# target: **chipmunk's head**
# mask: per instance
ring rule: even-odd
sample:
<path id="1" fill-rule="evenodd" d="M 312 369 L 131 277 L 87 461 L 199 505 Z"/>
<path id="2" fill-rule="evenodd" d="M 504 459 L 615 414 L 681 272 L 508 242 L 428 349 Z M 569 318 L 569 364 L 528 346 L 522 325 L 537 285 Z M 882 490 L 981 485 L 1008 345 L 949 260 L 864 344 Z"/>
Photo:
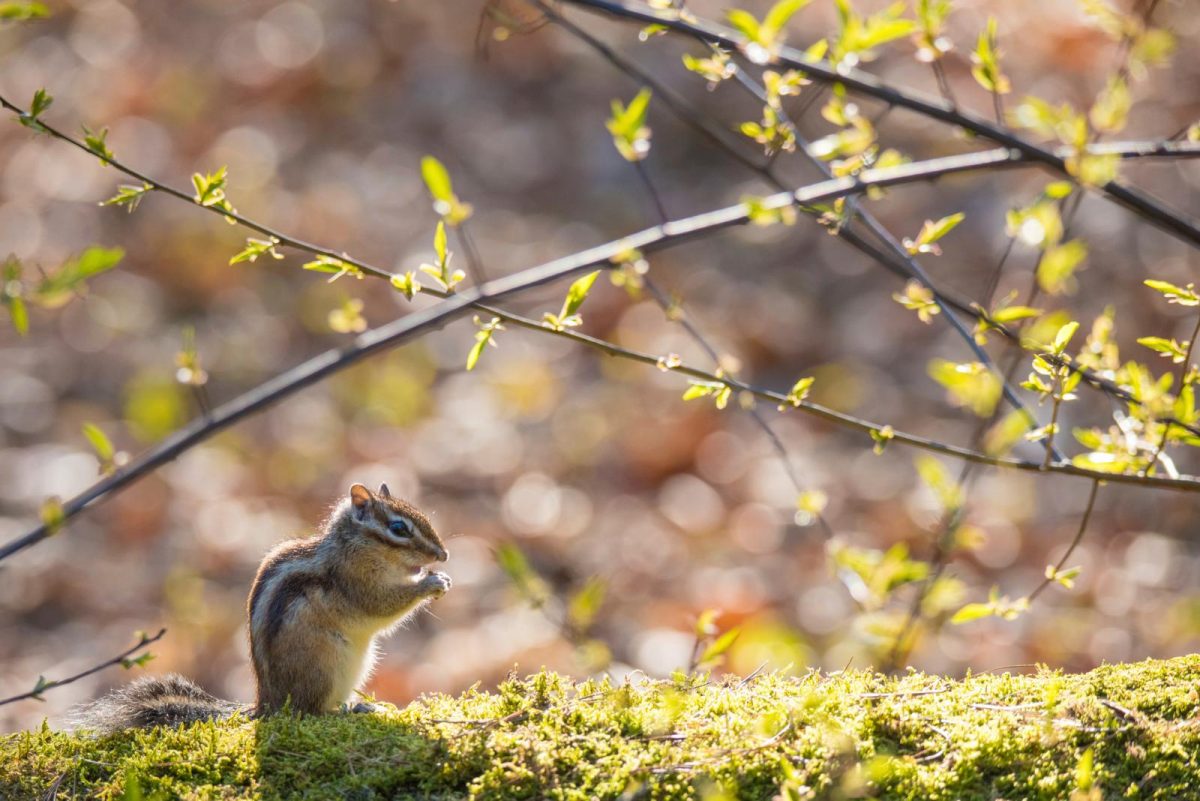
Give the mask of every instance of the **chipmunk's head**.
<path id="1" fill-rule="evenodd" d="M 379 491 L 374 493 L 361 484 L 356 483 L 350 487 L 348 517 L 358 537 L 367 538 L 365 544 L 386 548 L 390 559 L 401 563 L 417 572 L 426 565 L 436 561 L 446 561 L 448 554 L 440 538 L 425 515 L 408 502 L 392 497 L 386 485 L 381 485 Z"/>

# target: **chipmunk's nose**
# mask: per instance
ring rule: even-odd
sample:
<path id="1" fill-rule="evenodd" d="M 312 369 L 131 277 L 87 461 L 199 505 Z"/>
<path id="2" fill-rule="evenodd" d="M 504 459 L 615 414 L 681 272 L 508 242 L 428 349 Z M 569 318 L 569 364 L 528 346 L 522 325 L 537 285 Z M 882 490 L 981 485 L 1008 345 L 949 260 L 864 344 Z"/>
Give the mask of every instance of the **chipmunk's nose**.
<path id="1" fill-rule="evenodd" d="M 438 561 L 443 562 L 447 561 L 448 557 L 448 554 L 445 548 L 437 545 L 436 554 Z"/>

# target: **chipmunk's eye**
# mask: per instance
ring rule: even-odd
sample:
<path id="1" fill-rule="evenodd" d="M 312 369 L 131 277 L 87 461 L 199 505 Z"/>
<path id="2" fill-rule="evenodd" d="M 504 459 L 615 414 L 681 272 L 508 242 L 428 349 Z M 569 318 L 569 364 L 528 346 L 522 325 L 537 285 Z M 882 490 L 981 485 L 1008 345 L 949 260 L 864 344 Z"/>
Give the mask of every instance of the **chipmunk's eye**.
<path id="1" fill-rule="evenodd" d="M 389 530 L 394 534 L 402 536 L 410 536 L 412 533 L 411 523 L 407 519 L 399 518 L 391 521 L 389 525 Z"/>

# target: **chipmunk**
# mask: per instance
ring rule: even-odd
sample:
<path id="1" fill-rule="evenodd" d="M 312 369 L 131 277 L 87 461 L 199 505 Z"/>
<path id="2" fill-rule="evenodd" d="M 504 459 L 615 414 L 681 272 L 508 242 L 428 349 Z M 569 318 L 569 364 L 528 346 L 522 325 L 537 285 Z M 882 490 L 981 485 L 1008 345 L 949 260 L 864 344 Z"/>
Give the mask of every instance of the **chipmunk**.
<path id="1" fill-rule="evenodd" d="M 251 650 L 257 693 L 253 709 L 214 697 L 189 680 L 177 675 L 141 679 L 91 704 L 78 719 L 81 726 L 102 732 L 223 718 L 241 710 L 259 716 L 278 711 L 290 703 L 290 709 L 304 714 L 337 711 L 368 678 L 377 657 L 376 639 L 387 634 L 429 600 L 440 597 L 451 587 L 448 575 L 427 570 L 431 563 L 448 559 L 446 549 L 427 517 L 407 502 L 392 497 L 385 484 L 375 493 L 356 483 L 333 511 L 317 537 L 281 543 L 267 554 L 259 567 L 247 604 Z M 359 704 L 351 711 L 370 711 L 369 705 Z"/>

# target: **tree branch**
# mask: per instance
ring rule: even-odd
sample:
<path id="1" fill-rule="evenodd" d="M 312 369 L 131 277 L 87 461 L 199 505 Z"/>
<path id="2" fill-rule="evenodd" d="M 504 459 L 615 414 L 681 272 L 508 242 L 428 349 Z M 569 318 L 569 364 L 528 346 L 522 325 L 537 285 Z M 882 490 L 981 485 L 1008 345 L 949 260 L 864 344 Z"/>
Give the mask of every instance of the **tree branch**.
<path id="1" fill-rule="evenodd" d="M 162 628 L 153 637 L 143 633 L 137 643 L 123 652 L 108 660 L 81 672 L 63 679 L 47 681 L 40 676 L 35 688 L 31 691 L 0 700 L 0 707 L 9 704 L 28 699 L 42 700 L 41 695 L 48 690 L 67 685 L 112 666 L 120 664 L 130 667 L 132 662 L 130 659 L 133 655 L 147 646 L 161 639 L 166 633 L 166 629 Z"/>
<path id="2" fill-rule="evenodd" d="M 882 101 L 967 130 L 1020 152 L 1025 156 L 1073 179 L 1066 169 L 1065 156 L 1035 144 L 975 113 L 958 108 L 944 101 L 928 97 L 910 90 L 893 87 L 870 74 L 854 68 L 836 67 L 829 62 L 813 60 L 798 50 L 783 45 L 774 59 L 777 63 L 802 71 L 809 77 L 823 82 L 841 84 L 849 89 Z M 576 5 L 607 13 L 615 17 L 654 24 L 733 50 L 741 51 L 746 46 L 746 39 L 728 28 L 697 18 L 689 13 L 685 21 L 677 10 L 658 10 L 617 0 L 564 0 Z M 1137 190 L 1115 180 L 1100 187 L 1093 187 L 1161 229 L 1194 246 L 1200 246 L 1200 227 Z"/>
<path id="3" fill-rule="evenodd" d="M 177 431 L 148 452 L 63 504 L 62 518 L 65 522 L 108 494 L 122 488 L 236 422 L 375 353 L 396 346 L 444 325 L 473 307 L 514 321 L 516 317 L 486 304 L 597 267 L 610 268 L 617 257 L 631 249 L 653 252 L 749 221 L 747 206 L 738 204 L 650 228 L 453 295 L 434 306 L 359 335 L 351 347 L 329 350 L 213 410 L 211 414 Z M 855 177 L 825 181 L 791 192 L 780 192 L 762 199 L 764 209 L 822 202 L 864 192 L 870 187 L 896 186 L 959 172 L 1024 164 L 1027 160 L 1020 154 L 1002 150 L 916 162 L 882 170 L 867 170 Z M 896 431 L 893 440 L 929 451 L 990 465 L 1037 472 L 1048 472 L 1156 487 L 1200 492 L 1200 479 L 1099 473 L 1062 462 L 1043 469 L 1041 463 L 998 457 Z M 799 408 L 822 419 L 865 432 L 882 430 L 883 426 L 812 403 L 804 402 Z M 705 380 L 715 380 L 778 404 L 791 405 L 785 394 L 758 389 L 736 380 L 689 368 L 675 370 Z M 0 547 L 0 561 L 48 537 L 57 529 L 42 525 Z M 622 355 L 648 363 L 659 364 L 657 356 L 633 353 L 606 342 L 572 332 L 554 332 L 559 335 L 594 344 L 614 355 Z M 522 322 L 525 327 L 551 331 L 531 321 Z M 387 276 L 386 272 L 371 267 L 371 274 Z"/>

